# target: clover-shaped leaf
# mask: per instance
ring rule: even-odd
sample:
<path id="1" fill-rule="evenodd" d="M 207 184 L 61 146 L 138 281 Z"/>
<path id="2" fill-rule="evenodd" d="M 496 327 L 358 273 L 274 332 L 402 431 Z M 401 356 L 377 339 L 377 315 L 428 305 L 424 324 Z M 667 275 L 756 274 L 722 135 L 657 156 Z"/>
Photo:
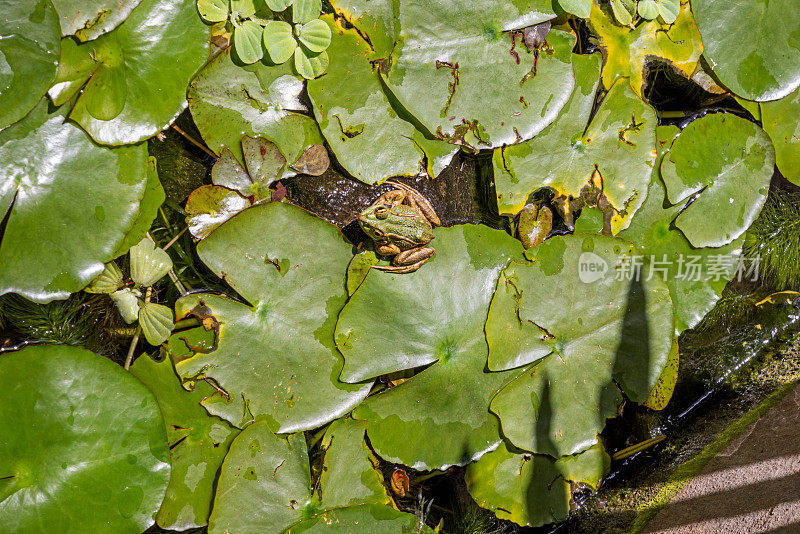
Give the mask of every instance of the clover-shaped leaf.
<path id="1" fill-rule="evenodd" d="M 294 0 L 265 0 L 267 5 L 272 11 L 281 12 L 288 8 L 292 4 Z"/>
<path id="2" fill-rule="evenodd" d="M 137 320 L 139 315 L 141 291 L 129 288 L 124 288 L 114 292 L 109 295 L 111 299 L 115 304 L 122 318 L 127 324 L 131 324 Z"/>
<path id="3" fill-rule="evenodd" d="M 562 114 L 552 126 L 531 140 L 495 150 L 494 165 L 499 212 L 513 215 L 521 210 L 531 193 L 542 187 L 552 187 L 560 196 L 578 198 L 585 187 L 597 187 L 612 209 L 611 229 L 615 233 L 629 225 L 631 218 L 642 203 L 650 178 L 654 158 L 656 117 L 653 109 L 636 97 L 625 80 L 615 83 L 592 115 L 599 83 L 599 54 L 587 56 L 576 56 L 573 60 L 578 86 Z"/>
<path id="4" fill-rule="evenodd" d="M 307 79 L 314 79 L 320 76 L 326 71 L 329 64 L 329 58 L 326 51 L 316 55 L 308 55 L 302 48 L 298 47 L 294 50 L 294 64 L 295 68 L 300 75 Z"/>
<path id="5" fill-rule="evenodd" d="M 691 203 L 676 217 L 675 224 L 695 247 L 718 247 L 728 244 L 743 234 L 759 213 L 766 199 L 775 159 L 771 140 L 758 125 L 734 115 L 721 113 L 708 115 L 691 122 L 675 140 L 661 164 L 661 173 L 670 203 L 675 204 L 691 199 Z"/>
<path id="6" fill-rule="evenodd" d="M 263 55 L 262 39 L 264 35 L 264 29 L 257 23 L 251 20 L 245 20 L 235 26 L 233 37 L 234 50 L 241 61 L 246 64 L 251 64 L 261 59 Z"/>
<path id="7" fill-rule="evenodd" d="M 636 278 L 631 259 L 632 245 L 619 239 L 593 235 L 554 236 L 528 251 L 534 262 L 526 264 L 512 264 L 503 272 L 491 305 L 486 326 L 490 369 L 505 369 L 538 360 L 500 391 L 491 402 L 491 411 L 500 417 L 503 434 L 518 448 L 557 457 L 580 452 L 595 444 L 607 418 L 613 415 L 622 399 L 619 388 L 633 401 L 645 401 L 666 366 L 673 336 L 673 310 L 668 289 L 660 278 Z M 542 305 L 550 301 L 557 294 L 563 306 Z"/>
<path id="8" fill-rule="evenodd" d="M 322 52 L 330 46 L 331 38 L 331 30 L 327 23 L 318 18 L 301 25 L 298 36 L 299 41 L 310 51 L 316 53 Z"/>
<path id="9" fill-rule="evenodd" d="M 229 14 L 229 0 L 197 0 L 197 9 L 203 19 L 208 22 L 213 23 L 227 21 Z"/>
<path id="10" fill-rule="evenodd" d="M 136 359 L 129 371 L 144 383 L 155 395 L 164 418 L 171 458 L 172 475 L 163 501 L 155 520 L 161 528 L 169 530 L 184 530 L 203 526 L 207 524 L 213 498 L 216 476 L 231 443 L 238 431 L 226 422 L 208 414 L 199 403 L 203 398 L 214 393 L 213 387 L 200 382 L 192 393 L 182 387 L 170 359 L 158 363 L 148 356 L 144 355 Z"/>
<path id="11" fill-rule="evenodd" d="M 45 302 L 75 293 L 103 272 L 105 263 L 112 259 L 117 248 L 125 242 L 126 235 L 143 215 L 141 202 L 147 189 L 147 145 L 126 146 L 112 149 L 96 146 L 81 129 L 64 119 L 64 109 L 48 114 L 45 100 L 22 120 L 0 132 L 0 213 L 8 217 L 0 248 L 0 293 L 15 292 L 38 302 Z M 70 158 L 64 158 L 64 146 L 69 146 Z M 150 226 L 152 215 L 145 225 Z"/>
<path id="12" fill-rule="evenodd" d="M 592 4 L 592 0 L 558 0 L 558 3 L 562 9 L 568 13 L 571 13 L 582 18 L 588 18 Z"/>
<path id="13" fill-rule="evenodd" d="M 37 103 L 47 91 L 55 76 L 59 57 L 61 35 L 59 30 L 58 15 L 50 2 L 10 1 L 3 3 L 3 15 L 0 21 L 0 129 L 5 127 L 23 118 Z"/>
<path id="14" fill-rule="evenodd" d="M 0 355 L 0 425 L 4 433 L 0 443 L 0 525 L 7 532 L 55 532 L 74 525 L 86 532 L 141 532 L 151 526 L 170 479 L 169 453 L 163 419 L 152 393 L 134 377 L 110 360 L 82 349 L 66 345 L 48 346 L 39 345 Z"/>
<path id="15" fill-rule="evenodd" d="M 322 9 L 322 4 L 321 0 L 295 0 L 292 6 L 292 15 L 294 23 L 305 23 L 314 20 L 319 16 Z"/>
<path id="16" fill-rule="evenodd" d="M 62 57 L 55 85 L 49 92 L 56 104 L 67 102 L 82 86 L 69 116 L 99 143 L 116 145 L 135 143 L 145 139 L 164 129 L 186 107 L 186 85 L 207 60 L 208 27 L 198 18 L 195 0 L 143 0 L 119 27 L 89 43 L 78 45 L 69 38 L 62 40 Z M 177 48 L 166 44 L 180 42 Z"/>
<path id="17" fill-rule="evenodd" d="M 123 275 L 116 263 L 112 261 L 106 264 L 102 273 L 89 284 L 84 290 L 89 293 L 105 293 L 109 294 L 118 290 L 123 284 Z"/>
<path id="18" fill-rule="evenodd" d="M 140 302 L 138 316 L 139 324 L 148 343 L 157 346 L 166 341 L 174 327 L 173 314 L 172 309 L 166 306 L 147 301 Z"/>
<path id="19" fill-rule="evenodd" d="M 270 21 L 265 27 L 263 33 L 263 40 L 266 48 L 272 61 L 277 64 L 281 64 L 291 58 L 295 51 L 297 44 L 293 34 L 293 29 L 289 23 L 282 21 Z"/>
<path id="20" fill-rule="evenodd" d="M 692 7 L 697 24 L 703 37 L 704 55 L 719 80 L 736 94 L 749 100 L 763 101 L 774 100 L 784 97 L 800 86 L 800 15 L 795 0 L 772 0 L 765 2 L 758 0 L 742 0 L 737 2 L 734 10 L 729 0 L 692 0 Z"/>
<path id="21" fill-rule="evenodd" d="M 275 431 L 283 433 L 315 428 L 348 412 L 368 394 L 371 384 L 345 384 L 337 381 L 343 363 L 332 339 L 335 320 L 347 297 L 343 279 L 352 249 L 343 239 L 337 228 L 299 208 L 279 203 L 267 203 L 247 209 L 218 228 L 197 246 L 200 258 L 244 297 L 250 304 L 208 294 L 194 294 L 181 298 L 175 307 L 180 318 L 197 308 L 220 324 L 218 346 L 211 352 L 198 350 L 195 355 L 178 363 L 178 370 L 184 379 L 198 380 L 208 376 L 225 393 L 225 397 L 213 396 L 202 401 L 208 410 L 238 426 L 255 417 L 266 418 Z"/>
<path id="22" fill-rule="evenodd" d="M 369 398 L 356 409 L 354 417 L 365 420 L 371 445 L 382 458 L 419 469 L 443 469 L 450 465 L 467 463 L 495 447 L 500 441 L 496 419 L 487 410 L 489 397 L 510 378 L 508 373 L 485 373 L 487 349 L 484 327 L 489 302 L 499 273 L 511 259 L 521 259 L 522 245 L 506 233 L 481 226 L 464 225 L 436 230 L 435 256 L 418 270 L 407 274 L 391 274 L 371 269 L 340 314 L 336 330 L 337 344 L 345 357 L 342 379 L 354 382 L 381 375 L 433 364 L 428 368 L 397 386 Z"/>
<path id="23" fill-rule="evenodd" d="M 157 281 L 167 274 L 172 267 L 172 261 L 168 254 L 163 249 L 156 247 L 153 241 L 148 238 L 144 238 L 136 245 L 130 249 L 130 265 L 131 277 L 137 285 L 145 287 L 151 286 Z"/>
<path id="24" fill-rule="evenodd" d="M 518 31 L 511 37 L 507 32 L 555 19 L 552 0 L 537 0 L 529 2 L 496 2 L 481 0 L 470 2 L 398 2 L 400 32 L 390 61 L 384 63 L 389 69 L 384 79 L 403 107 L 433 135 L 476 148 L 493 148 L 531 138 L 554 120 L 575 88 L 571 65 L 574 34 L 558 29 L 551 29 L 540 47 L 529 51 L 522 42 L 522 32 Z"/>

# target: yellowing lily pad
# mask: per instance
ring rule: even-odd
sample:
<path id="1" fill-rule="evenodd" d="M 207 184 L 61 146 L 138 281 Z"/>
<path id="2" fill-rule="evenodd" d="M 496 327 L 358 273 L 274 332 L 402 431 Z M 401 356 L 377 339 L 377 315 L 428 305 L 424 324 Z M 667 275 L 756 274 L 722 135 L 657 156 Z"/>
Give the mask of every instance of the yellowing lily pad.
<path id="1" fill-rule="evenodd" d="M 210 294 L 194 294 L 181 298 L 176 305 L 177 316 L 185 316 L 195 308 L 219 322 L 219 338 L 216 350 L 198 349 L 192 357 L 178 362 L 177 369 L 184 380 L 211 379 L 223 393 L 204 399 L 202 403 L 211 412 L 240 427 L 254 418 L 265 418 L 275 432 L 285 433 L 315 428 L 347 413 L 367 395 L 371 384 L 345 384 L 338 381 L 343 359 L 333 343 L 333 331 L 337 315 L 347 299 L 344 279 L 352 250 L 335 227 L 299 208 L 282 203 L 269 203 L 248 208 L 218 228 L 197 246 L 202 261 L 230 284 L 249 304 Z"/>
<path id="2" fill-rule="evenodd" d="M 751 100 L 763 101 L 774 100 L 784 97 L 800 86 L 800 13 L 794 0 L 741 0 L 733 4 L 727 0 L 693 0 L 692 5 L 697 25 L 702 35 L 705 48 L 704 56 L 720 80 L 738 96 Z"/>
<path id="3" fill-rule="evenodd" d="M 443 469 L 450 465 L 465 464 L 497 446 L 500 441 L 497 420 L 487 410 L 489 397 L 511 377 L 506 373 L 485 373 L 487 350 L 484 327 L 488 306 L 498 275 L 511 259 L 521 259 L 522 245 L 504 232 L 481 226 L 465 225 L 436 229 L 435 256 L 414 273 L 393 274 L 371 269 L 340 314 L 336 330 L 336 342 L 345 357 L 343 380 L 355 382 L 388 373 L 430 365 L 428 368 L 399 385 L 371 397 L 355 410 L 354 417 L 367 421 L 367 433 L 373 448 L 382 458 L 418 469 Z"/>
<path id="4" fill-rule="evenodd" d="M 380 58 L 388 58 L 394 45 L 397 28 L 397 21 L 394 15 L 393 0 L 331 0 L 332 5 L 337 14 L 339 14 L 368 38 L 374 51 L 375 57 Z"/>
<path id="5" fill-rule="evenodd" d="M 537 51 L 527 51 L 519 31 L 512 37 L 511 32 L 555 18 L 551 0 L 500 2 L 475 0 L 471 2 L 398 2 L 400 32 L 384 78 L 390 89 L 402 105 L 432 134 L 458 144 L 465 144 L 475 148 L 493 148 L 531 138 L 554 120 L 569 98 L 574 86 L 571 64 L 574 36 L 568 31 L 553 28 Z"/>
<path id="6" fill-rule="evenodd" d="M 64 36 L 73 35 L 81 41 L 88 41 L 96 38 L 105 33 L 112 30 L 126 19 L 134 8 L 140 4 L 142 0 L 51 0 L 58 12 L 60 19 L 61 31 Z"/>
<path id="7" fill-rule="evenodd" d="M 602 193 L 614 210 L 611 226 L 614 233 L 626 227 L 634 214 L 644 201 L 655 157 L 655 137 L 656 119 L 654 110 L 638 98 L 624 81 L 617 82 L 603 99 L 593 116 L 591 114 L 599 84 L 599 55 L 577 56 L 573 59 L 578 87 L 561 115 L 553 125 L 530 141 L 496 150 L 494 157 L 494 171 L 499 213 L 513 215 L 522 209 L 531 193 L 540 187 L 551 186 L 561 195 L 579 197 L 583 188 L 591 185 L 593 172 L 597 171 L 602 179 Z"/>
<path id="8" fill-rule="evenodd" d="M 65 345 L 51 346 L 39 345 L 0 355 L 0 427 L 4 430 L 0 443 L 0 523 L 3 531 L 24 534 L 78 529 L 87 532 L 141 532 L 151 526 L 170 479 L 169 452 L 163 420 L 154 396 L 136 378 L 108 359 L 85 350 Z"/>
<path id="9" fill-rule="evenodd" d="M 733 241 L 743 234 L 757 216 L 765 202 L 774 167 L 775 155 L 771 140 L 758 125 L 734 115 L 718 113 L 702 117 L 689 124 L 675 140 L 661 164 L 661 173 L 670 203 L 677 204 L 700 194 L 675 218 L 675 224 L 694 247 L 720 247 Z"/>
<path id="10" fill-rule="evenodd" d="M 496 395 L 491 403 L 491 411 L 500 417 L 503 435 L 518 448 L 557 457 L 578 453 L 597 443 L 606 419 L 614 415 L 622 398 L 619 387 L 634 402 L 644 402 L 666 366 L 673 336 L 673 307 L 666 284 L 656 277 L 636 276 L 631 260 L 632 246 L 621 239 L 592 235 L 555 236 L 528 251 L 533 263 L 511 265 L 503 272 L 491 305 L 486 326 L 490 369 L 503 369 L 539 358 Z M 544 305 L 556 295 L 563 305 Z M 520 357 L 521 351 L 527 351 L 527 358 Z"/>

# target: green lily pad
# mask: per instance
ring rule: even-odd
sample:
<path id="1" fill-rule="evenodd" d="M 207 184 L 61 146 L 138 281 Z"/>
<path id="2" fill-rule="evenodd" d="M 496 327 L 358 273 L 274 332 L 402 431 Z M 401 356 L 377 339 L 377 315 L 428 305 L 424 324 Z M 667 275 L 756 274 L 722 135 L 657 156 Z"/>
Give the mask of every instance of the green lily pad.
<path id="1" fill-rule="evenodd" d="M 800 115 L 800 88 L 792 93 L 779 101 L 761 103 L 761 119 L 764 130 L 768 133 L 774 144 L 776 155 L 776 164 L 781 173 L 789 180 L 800 186 L 800 123 L 797 119 Z"/>
<path id="2" fill-rule="evenodd" d="M 151 155 L 148 159 L 147 172 L 147 181 L 143 199 L 141 201 L 138 215 L 132 226 L 128 231 L 124 239 L 117 248 L 114 253 L 115 257 L 122 256 L 145 237 L 158 213 L 158 210 L 164 202 L 166 197 L 164 189 L 159 179 L 157 168 L 157 159 Z"/>
<path id="3" fill-rule="evenodd" d="M 434 364 L 398 386 L 367 399 L 354 413 L 354 417 L 367 421 L 367 432 L 374 450 L 384 459 L 419 469 L 443 469 L 450 465 L 465 464 L 497 446 L 500 440 L 497 421 L 487 410 L 490 397 L 511 376 L 506 373 L 485 373 L 487 350 L 484 328 L 489 302 L 499 273 L 512 259 L 521 259 L 522 245 L 504 232 L 480 226 L 465 225 L 436 229 L 435 256 L 418 270 L 407 274 L 392 274 L 371 269 L 340 314 L 336 330 L 336 342 L 346 359 L 341 379 L 354 382 L 385 374 Z"/>
<path id="4" fill-rule="evenodd" d="M 697 25 L 702 35 L 705 48 L 704 55 L 720 80 L 738 96 L 751 100 L 763 101 L 774 100 L 784 97 L 800 86 L 800 13 L 794 0 L 741 0 L 733 8 L 729 0 L 693 0 L 692 5 Z"/>
<path id="5" fill-rule="evenodd" d="M 218 185 L 204 185 L 192 192 L 187 201 L 185 208 L 187 214 L 186 222 L 191 234 L 198 239 L 204 239 L 215 229 L 241 211 L 251 206 L 251 201 L 235 191 Z"/>
<path id="6" fill-rule="evenodd" d="M 715 304 L 725 286 L 733 277 L 736 271 L 741 246 L 744 238 L 740 237 L 720 248 L 695 248 L 673 224 L 684 205 L 670 205 L 666 198 L 665 188 L 658 172 L 654 172 L 654 176 L 649 188 L 647 199 L 628 228 L 617 236 L 636 244 L 638 254 L 653 261 L 648 264 L 654 268 L 653 274 L 666 280 L 672 297 L 675 314 L 676 333 L 696 326 Z M 679 130 L 675 127 L 659 127 L 659 137 L 664 137 L 666 141 L 662 146 L 668 151 L 674 136 Z M 663 153 L 655 166 L 657 171 Z M 650 272 L 644 266 L 646 276 Z"/>
<path id="7" fill-rule="evenodd" d="M 328 510 L 289 527 L 282 534 L 304 534 L 327 533 L 356 534 L 393 534 L 400 533 L 431 534 L 435 532 L 424 524 L 413 514 L 401 512 L 389 506 L 375 505 L 359 505 Z"/>
<path id="8" fill-rule="evenodd" d="M 383 91 L 379 77 L 370 64 L 371 48 L 354 29 L 346 30 L 338 26 L 330 15 L 323 17 L 333 29 L 334 37 L 328 51 L 331 62 L 327 75 L 308 82 L 308 91 L 321 129 L 341 165 L 352 175 L 365 183 L 374 184 L 396 175 L 416 175 L 426 154 L 414 126 L 397 115 Z M 447 163 L 457 148 L 449 147 Z M 447 150 L 447 144 L 437 142 Z M 436 158 L 428 157 L 429 163 Z"/>
<path id="9" fill-rule="evenodd" d="M 167 127 L 186 106 L 186 85 L 207 60 L 209 29 L 198 17 L 195 0 L 143 0 L 120 26 L 90 43 L 78 45 L 66 38 L 62 43 L 63 51 L 55 86 L 50 93 L 56 104 L 69 99 L 83 85 L 69 116 L 99 143 L 115 145 L 135 143 L 148 138 Z"/>
<path id="10" fill-rule="evenodd" d="M 379 476 L 370 461 L 371 453 L 364 443 L 364 426 L 362 422 L 347 420 L 336 421 L 327 431 L 325 455 L 321 478 L 318 484 L 312 484 L 306 441 L 302 433 L 282 437 L 274 435 L 264 422 L 255 422 L 242 431 L 234 441 L 224 462 L 217 487 L 217 495 L 209 525 L 209 532 L 280 532 L 293 524 L 345 502 L 360 504 L 377 504 L 387 502 L 387 496 L 380 483 Z"/>
<path id="11" fill-rule="evenodd" d="M 555 189 L 559 195 L 579 197 L 582 189 L 592 183 L 592 175 L 596 170 L 602 178 L 602 193 L 614 209 L 611 227 L 614 233 L 626 227 L 634 214 L 644 201 L 655 157 L 655 137 L 656 119 L 654 110 L 638 98 L 624 81 L 615 83 L 592 116 L 591 114 L 599 84 L 599 55 L 577 56 L 573 60 L 578 87 L 561 115 L 553 125 L 532 140 L 495 151 L 494 164 L 499 213 L 513 215 L 520 211 L 527 201 L 529 194 L 541 187 L 549 186 Z"/>
<path id="12" fill-rule="evenodd" d="M 275 144 L 267 139 L 244 136 L 242 140 L 242 148 L 249 177 L 252 182 L 251 192 L 257 200 L 266 196 L 266 190 L 271 183 L 281 178 L 286 164 L 286 159 Z"/>
<path id="13" fill-rule="evenodd" d="M 394 15 L 393 0 L 330 0 L 334 10 L 362 33 L 367 36 L 374 50 L 375 58 L 388 58 L 395 44 L 395 40 L 397 21 Z"/>
<path id="14" fill-rule="evenodd" d="M 80 348 L 61 345 L 29 347 L 0 356 L 0 425 L 4 432 L 0 444 L 0 522 L 4 530 L 21 534 L 59 531 L 67 527 L 77 527 L 86 532 L 140 533 L 150 526 L 162 500 L 170 477 L 169 454 L 163 420 L 154 397 L 138 380 L 109 360 Z"/>
<path id="15" fill-rule="evenodd" d="M 60 16 L 61 33 L 65 36 L 73 35 L 82 42 L 92 40 L 114 29 L 128 17 L 132 10 L 140 4 L 142 0 L 51 0 Z"/>
<path id="16" fill-rule="evenodd" d="M 156 247 L 153 241 L 148 238 L 144 238 L 136 245 L 130 249 L 130 266 L 131 278 L 137 285 L 146 287 L 151 286 L 157 281 L 167 274 L 173 265 L 170 257 L 163 249 Z"/>
<path id="17" fill-rule="evenodd" d="M 521 35 L 515 35 L 516 44 L 512 55 L 512 39 L 507 32 L 546 21 L 555 17 L 551 0 L 517 1 L 499 3 L 488 0 L 477 0 L 470 2 L 407 2 L 398 4 L 400 31 L 385 80 L 401 104 L 431 133 L 454 142 L 478 148 L 492 148 L 529 139 L 541 131 L 557 117 L 573 90 L 574 82 L 571 64 L 574 35 L 561 29 L 553 29 L 547 34 L 546 43 L 536 52 L 530 52 L 522 43 Z"/>
<path id="18" fill-rule="evenodd" d="M 556 460 L 544 455 L 511 452 L 504 441 L 499 448 L 487 454 L 476 462 L 468 465 L 465 476 L 469 492 L 480 506 L 490 509 L 501 519 L 509 520 L 524 526 L 537 526 L 563 521 L 569 515 L 571 495 L 569 482 L 583 482 L 598 488 L 600 478 L 609 470 L 610 459 L 601 446 L 597 445 L 575 456 L 566 456 Z"/>
<path id="19" fill-rule="evenodd" d="M 558 457 L 583 451 L 596 443 L 607 418 L 613 416 L 622 398 L 618 387 L 634 402 L 643 402 L 653 388 L 667 363 L 673 335 L 673 309 L 666 283 L 657 278 L 637 277 L 628 268 L 633 247 L 621 239 L 589 235 L 555 236 L 528 250 L 534 262 L 527 264 L 512 264 L 503 272 L 491 305 L 486 326 L 490 369 L 505 369 L 539 359 L 493 398 L 490 409 L 500 418 L 503 433 L 517 448 Z M 541 305 L 552 301 L 555 294 L 562 305 Z"/>
<path id="20" fill-rule="evenodd" d="M 155 395 L 164 418 L 171 458 L 172 473 L 166 495 L 156 518 L 156 523 L 163 529 L 179 531 L 206 525 L 209 517 L 217 473 L 234 437 L 239 431 L 224 421 L 209 415 L 199 402 L 206 396 L 212 394 L 214 390 L 207 384 L 199 384 L 193 392 L 188 392 L 182 386 L 170 360 L 157 363 L 147 356 L 138 357 L 130 369 L 131 373 L 142 381 Z"/>
<path id="21" fill-rule="evenodd" d="M 218 228 L 197 246 L 199 257 L 215 272 L 224 278 L 250 305 L 210 294 L 194 294 L 180 299 L 175 307 L 180 318 L 202 302 L 220 324 L 218 348 L 214 352 L 200 353 L 178 363 L 178 371 L 184 379 L 211 378 L 228 396 L 213 396 L 202 401 L 209 411 L 240 427 L 253 418 L 266 418 L 275 432 L 285 433 L 315 428 L 348 412 L 366 396 L 370 388 L 370 383 L 352 385 L 338 382 L 343 361 L 332 340 L 335 320 L 347 297 L 344 282 L 347 264 L 351 257 L 351 246 L 344 241 L 337 228 L 299 208 L 282 203 L 270 203 L 249 208 Z"/>
<path id="22" fill-rule="evenodd" d="M 147 178 L 147 151 L 144 145 L 122 147 L 113 149 L 96 146 L 83 131 L 65 120 L 60 111 L 48 116 L 47 102 L 43 102 L 22 120 L 0 132 L 0 207 L 5 215 L 16 195 L 0 246 L 0 293 L 15 292 L 38 302 L 62 299 L 79 290 L 100 274 L 141 212 L 139 203 L 144 195 Z M 65 159 L 63 149 L 70 146 L 70 157 Z"/>
<path id="23" fill-rule="evenodd" d="M 391 500 L 383 484 L 381 475 L 374 467 L 379 463 L 365 442 L 366 424 L 362 421 L 348 419 L 335 420 L 327 430 L 323 439 L 322 446 L 325 450 L 324 468 L 320 476 L 318 487 L 320 501 L 327 508 L 332 508 L 360 504 L 390 504 Z"/>
<path id="24" fill-rule="evenodd" d="M 690 2 L 684 2 L 672 23 L 660 20 L 645 21 L 633 28 L 616 24 L 611 16 L 596 4 L 592 7 L 590 25 L 599 38 L 598 44 L 603 51 L 605 59 L 602 72 L 603 85 L 607 88 L 612 87 L 619 78 L 628 78 L 632 89 L 638 96 L 644 96 L 642 92 L 645 79 L 650 62 L 656 59 L 670 64 L 678 72 L 688 78 L 694 73 L 703 50 L 702 40 L 691 12 Z"/>
<path id="25" fill-rule="evenodd" d="M 58 15 L 49 1 L 45 0 L 34 1 L 4 0 L 0 4 L 0 11 L 3 15 L 0 25 L 0 129 L 21 119 L 32 109 L 46 92 L 55 77 L 60 53 L 60 31 L 58 21 Z"/>
<path id="26" fill-rule="evenodd" d="M 316 121 L 302 113 L 308 111 L 299 99 L 303 86 L 302 80 L 293 72 L 289 63 L 275 66 L 267 66 L 260 62 L 242 67 L 235 64 L 231 58 L 229 50 L 224 50 L 207 65 L 190 84 L 188 92 L 189 105 L 193 118 L 207 145 L 220 155 L 225 147 L 230 150 L 240 164 L 245 164 L 240 142 L 243 136 L 264 137 L 275 143 L 289 162 L 296 161 L 307 147 L 323 142 Z"/>
<path id="27" fill-rule="evenodd" d="M 694 247 L 718 247 L 728 244 L 743 234 L 757 216 L 765 202 L 774 167 L 775 153 L 769 136 L 757 125 L 734 115 L 717 113 L 702 117 L 689 124 L 675 140 L 661 164 L 661 175 L 666 186 L 668 200 L 673 205 L 698 195 L 675 219 L 675 224 Z"/>

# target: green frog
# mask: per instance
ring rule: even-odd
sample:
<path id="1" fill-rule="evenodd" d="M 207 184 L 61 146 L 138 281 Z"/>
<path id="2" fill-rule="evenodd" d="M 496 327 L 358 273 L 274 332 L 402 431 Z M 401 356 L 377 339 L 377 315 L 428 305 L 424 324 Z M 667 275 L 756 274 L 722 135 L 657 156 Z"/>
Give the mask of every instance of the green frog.
<path id="1" fill-rule="evenodd" d="M 407 273 L 415 271 L 435 254 L 435 249 L 427 246 L 434 237 L 433 228 L 441 224 L 439 219 L 429 201 L 416 190 L 404 184 L 392 182 L 386 182 L 398 188 L 382 195 L 369 207 L 358 216 L 359 224 L 368 236 L 373 240 L 377 254 L 385 256 L 392 256 L 391 266 L 372 266 L 377 269 L 394 273 Z"/>

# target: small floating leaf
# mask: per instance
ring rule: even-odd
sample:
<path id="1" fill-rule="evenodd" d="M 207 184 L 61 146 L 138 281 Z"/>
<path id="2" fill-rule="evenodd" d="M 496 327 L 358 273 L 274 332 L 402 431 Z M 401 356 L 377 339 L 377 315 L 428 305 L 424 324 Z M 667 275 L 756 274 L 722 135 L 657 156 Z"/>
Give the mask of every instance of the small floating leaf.
<path id="1" fill-rule="evenodd" d="M 197 8 L 202 18 L 208 22 L 212 23 L 225 21 L 228 19 L 229 9 L 229 0 L 197 0 Z"/>
<path id="2" fill-rule="evenodd" d="M 291 25 L 283 21 L 270 21 L 265 27 L 263 31 L 263 40 L 266 48 L 272 61 L 277 64 L 283 63 L 292 57 L 297 46 Z"/>
<path id="3" fill-rule="evenodd" d="M 311 21 L 319 16 L 322 9 L 322 4 L 321 0 L 295 0 L 292 6 L 292 15 L 294 23 L 305 23 Z"/>
<path id="4" fill-rule="evenodd" d="M 301 43 L 312 52 L 318 53 L 327 49 L 331 41 L 331 31 L 327 23 L 317 18 L 301 26 L 298 37 Z"/>
<path id="5" fill-rule="evenodd" d="M 131 324 L 138 319 L 139 309 L 139 298 L 142 294 L 137 290 L 133 290 L 130 288 L 124 288 L 110 294 L 110 297 L 115 304 L 123 319 L 127 324 Z"/>
<path id="6" fill-rule="evenodd" d="M 174 327 L 173 314 L 172 309 L 156 303 L 143 301 L 140 305 L 138 317 L 140 326 L 147 341 L 152 345 L 159 345 L 166 341 Z"/>
<path id="7" fill-rule="evenodd" d="M 263 52 L 262 39 L 264 35 L 264 29 L 257 23 L 250 20 L 246 20 L 236 26 L 234 30 L 233 39 L 234 48 L 237 55 L 242 62 L 246 64 L 250 64 L 260 60 L 263 56 Z"/>
<path id="8" fill-rule="evenodd" d="M 151 286 L 157 281 L 167 274 L 172 267 L 172 261 L 168 254 L 162 249 L 155 246 L 152 240 L 148 238 L 144 238 L 136 245 L 130 249 L 130 267 L 131 277 L 137 285 L 145 287 Z"/>
<path id="9" fill-rule="evenodd" d="M 112 261 L 106 264 L 102 273 L 83 290 L 89 293 L 112 293 L 118 290 L 123 284 L 123 275 L 116 263 Z"/>

